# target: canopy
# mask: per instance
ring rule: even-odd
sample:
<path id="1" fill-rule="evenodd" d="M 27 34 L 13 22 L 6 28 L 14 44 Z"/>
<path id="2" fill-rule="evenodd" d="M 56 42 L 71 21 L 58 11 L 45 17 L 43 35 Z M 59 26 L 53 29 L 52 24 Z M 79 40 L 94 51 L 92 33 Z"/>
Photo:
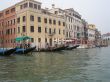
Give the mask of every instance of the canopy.
<path id="1" fill-rule="evenodd" d="M 27 40 L 32 38 L 28 36 L 21 36 L 23 37 L 18 37 L 14 40 L 18 41 L 22 41 Z"/>

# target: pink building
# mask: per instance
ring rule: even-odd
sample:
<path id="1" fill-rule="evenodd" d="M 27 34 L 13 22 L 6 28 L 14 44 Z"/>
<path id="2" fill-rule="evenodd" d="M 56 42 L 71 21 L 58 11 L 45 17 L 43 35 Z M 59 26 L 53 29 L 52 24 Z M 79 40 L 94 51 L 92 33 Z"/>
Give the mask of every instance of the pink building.
<path id="1" fill-rule="evenodd" d="M 13 47 L 15 46 L 15 41 L 14 40 L 16 37 L 16 17 L 15 6 L 11 6 L 13 7 L 10 7 L 0 12 L 0 39 L 1 37 L 0 42 L 0 47 L 10 47 L 8 48 Z"/>

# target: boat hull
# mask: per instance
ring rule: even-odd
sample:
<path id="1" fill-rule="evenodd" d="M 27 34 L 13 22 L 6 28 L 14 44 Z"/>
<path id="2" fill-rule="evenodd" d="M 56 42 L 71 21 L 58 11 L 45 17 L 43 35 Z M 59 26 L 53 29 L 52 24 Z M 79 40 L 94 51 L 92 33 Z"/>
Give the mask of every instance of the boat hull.
<path id="1" fill-rule="evenodd" d="M 35 47 L 31 47 L 33 48 L 23 49 L 18 48 L 15 52 L 14 54 L 27 54 L 34 50 L 35 49 L 37 48 Z"/>
<path id="2" fill-rule="evenodd" d="M 64 50 L 68 47 L 66 46 L 62 46 L 64 47 L 53 48 L 45 49 L 38 51 L 41 52 L 56 52 Z"/>
<path id="3" fill-rule="evenodd" d="M 9 56 L 15 52 L 16 51 L 15 47 L 14 49 L 5 50 L 1 50 L 0 52 L 0 56 Z"/>
<path id="4" fill-rule="evenodd" d="M 80 46 L 78 45 L 72 47 L 68 47 L 64 50 L 72 50 L 77 48 L 78 47 Z"/>

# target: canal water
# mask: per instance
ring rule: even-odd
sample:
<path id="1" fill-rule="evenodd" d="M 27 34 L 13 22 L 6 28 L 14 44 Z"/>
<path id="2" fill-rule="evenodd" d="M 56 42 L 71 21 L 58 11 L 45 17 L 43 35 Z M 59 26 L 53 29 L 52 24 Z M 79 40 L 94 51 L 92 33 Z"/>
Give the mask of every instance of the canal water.
<path id="1" fill-rule="evenodd" d="M 43 53 L 39 52 L 31 54 L 26 56 L 20 55 L 16 55 L 9 57 L 0 57 L 0 82 L 110 82 L 110 47 L 106 48 L 102 48 L 86 49 L 78 49 L 71 51 L 66 51 L 51 53 Z"/>

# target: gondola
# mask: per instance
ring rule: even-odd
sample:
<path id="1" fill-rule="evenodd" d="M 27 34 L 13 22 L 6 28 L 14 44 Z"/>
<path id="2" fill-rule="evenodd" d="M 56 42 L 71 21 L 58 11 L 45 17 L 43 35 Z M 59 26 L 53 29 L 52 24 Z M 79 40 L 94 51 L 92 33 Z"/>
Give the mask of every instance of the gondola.
<path id="1" fill-rule="evenodd" d="M 12 49 L 7 49 L 9 50 L 4 49 L 0 49 L 0 56 L 9 56 L 15 52 L 16 50 L 16 48 Z"/>
<path id="2" fill-rule="evenodd" d="M 16 48 L 16 52 L 15 50 L 14 54 L 27 54 L 31 52 L 36 49 L 36 45 L 35 47 L 25 49 L 21 48 Z"/>
<path id="3" fill-rule="evenodd" d="M 61 47 L 52 49 L 52 51 L 60 51 L 64 50 L 69 46 L 63 46 Z"/>
<path id="4" fill-rule="evenodd" d="M 78 45 L 76 45 L 71 47 L 69 46 L 64 50 L 72 50 L 77 48 L 78 47 L 80 46 Z"/>
<path id="5" fill-rule="evenodd" d="M 61 47 L 52 48 L 44 49 L 43 49 L 38 52 L 55 52 L 64 50 L 68 47 L 67 46 L 63 46 Z"/>

